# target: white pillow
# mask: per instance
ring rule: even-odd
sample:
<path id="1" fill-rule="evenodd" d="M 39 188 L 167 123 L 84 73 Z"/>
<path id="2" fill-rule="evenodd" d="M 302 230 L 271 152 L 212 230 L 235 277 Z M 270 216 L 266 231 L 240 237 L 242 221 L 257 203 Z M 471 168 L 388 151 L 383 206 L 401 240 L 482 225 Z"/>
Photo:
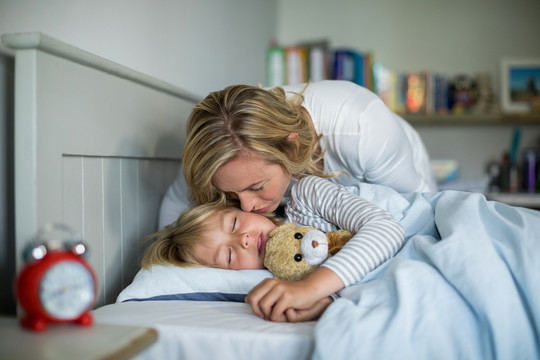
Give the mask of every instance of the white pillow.
<path id="1" fill-rule="evenodd" d="M 229 270 L 210 268 L 187 268 L 157 265 L 150 270 L 141 269 L 136 275 L 132 283 L 119 294 L 116 302 L 135 301 L 168 300 L 194 300 L 217 301 L 233 301 L 242 302 L 249 291 L 263 279 L 274 276 L 267 270 Z"/>

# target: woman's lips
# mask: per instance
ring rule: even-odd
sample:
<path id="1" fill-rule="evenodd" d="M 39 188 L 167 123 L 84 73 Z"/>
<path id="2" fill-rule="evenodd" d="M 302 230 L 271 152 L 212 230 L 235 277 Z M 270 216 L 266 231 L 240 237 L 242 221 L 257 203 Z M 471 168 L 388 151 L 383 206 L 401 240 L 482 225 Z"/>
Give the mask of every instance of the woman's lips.
<path id="1" fill-rule="evenodd" d="M 268 207 L 265 208 L 254 210 L 255 213 L 263 213 L 267 212 Z"/>

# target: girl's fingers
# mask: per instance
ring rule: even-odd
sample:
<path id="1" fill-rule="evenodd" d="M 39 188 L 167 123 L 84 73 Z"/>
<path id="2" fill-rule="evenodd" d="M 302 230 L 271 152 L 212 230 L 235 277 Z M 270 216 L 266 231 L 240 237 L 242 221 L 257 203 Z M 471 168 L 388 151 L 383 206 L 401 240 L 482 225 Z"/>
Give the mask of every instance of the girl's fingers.
<path id="1" fill-rule="evenodd" d="M 249 304 L 252 308 L 252 311 L 259 317 L 263 318 L 267 318 L 268 310 L 267 312 L 268 305 L 264 305 L 268 303 L 268 300 L 264 300 L 269 292 L 270 294 L 272 289 L 274 286 L 271 280 L 273 279 L 265 279 L 251 290 L 245 298 L 245 302 Z"/>

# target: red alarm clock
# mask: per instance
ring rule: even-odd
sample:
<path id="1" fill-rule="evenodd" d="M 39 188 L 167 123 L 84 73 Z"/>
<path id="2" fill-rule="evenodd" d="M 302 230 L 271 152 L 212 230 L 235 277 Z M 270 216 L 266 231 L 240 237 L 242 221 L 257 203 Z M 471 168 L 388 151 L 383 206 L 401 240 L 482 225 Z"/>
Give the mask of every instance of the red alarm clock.
<path id="1" fill-rule="evenodd" d="M 53 224 L 48 226 L 48 233 L 52 230 L 69 230 L 71 234 L 69 241 L 63 241 L 56 239 L 43 241 L 42 234 L 38 235 L 38 239 L 25 250 L 24 256 L 26 263 L 17 279 L 16 294 L 18 302 L 25 311 L 25 315 L 20 322 L 23 327 L 37 331 L 45 331 L 48 323 L 66 323 L 73 322 L 85 326 L 91 325 L 93 321 L 90 311 L 97 297 L 97 280 L 94 272 L 91 267 L 83 257 L 87 249 L 84 244 L 72 230 L 62 225 Z"/>

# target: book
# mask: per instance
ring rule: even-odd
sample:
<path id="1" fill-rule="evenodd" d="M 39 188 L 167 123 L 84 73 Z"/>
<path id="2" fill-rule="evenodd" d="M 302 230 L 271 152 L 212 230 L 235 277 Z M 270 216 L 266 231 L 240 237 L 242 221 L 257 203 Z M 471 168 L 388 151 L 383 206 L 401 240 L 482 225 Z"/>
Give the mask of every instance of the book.
<path id="1" fill-rule="evenodd" d="M 368 53 L 362 52 L 352 49 L 336 49 L 333 53 L 332 79 L 339 80 L 345 80 L 353 82 L 359 85 L 373 90 L 373 79 L 372 72 L 371 55 Z"/>
<path id="2" fill-rule="evenodd" d="M 340 49 L 333 51 L 333 56 L 332 79 L 337 80 L 344 80 L 354 82 L 354 68 L 355 64 L 353 59 L 352 54 L 349 50 Z"/>
<path id="3" fill-rule="evenodd" d="M 307 51 L 305 47 L 299 46 L 289 46 L 285 48 L 286 60 L 286 84 L 297 84 L 306 82 L 308 78 L 307 71 Z"/>
<path id="4" fill-rule="evenodd" d="M 407 84 L 407 77 L 406 73 L 398 73 L 397 76 L 396 93 L 397 91 L 396 102 L 396 111 L 399 113 L 403 114 L 407 112 L 406 109 Z"/>
<path id="5" fill-rule="evenodd" d="M 266 60 L 266 87 L 274 87 L 281 86 L 285 85 L 286 77 L 286 60 L 285 51 L 283 47 L 273 46 L 267 49 Z"/>
<path id="6" fill-rule="evenodd" d="M 434 111 L 436 114 L 445 115 L 449 113 L 449 94 L 448 90 L 449 88 L 449 84 L 448 77 L 443 74 L 434 74 Z"/>
<path id="7" fill-rule="evenodd" d="M 398 107 L 397 103 L 398 99 L 397 76 L 397 73 L 385 67 L 379 63 L 375 63 L 373 66 L 373 90 L 381 99 L 387 106 L 391 110 L 394 112 L 398 111 Z"/>
<path id="8" fill-rule="evenodd" d="M 301 43 L 298 45 L 306 48 L 307 56 L 307 70 L 308 80 L 315 82 L 327 79 L 329 79 L 329 66 L 328 43 L 325 39 L 320 41 L 308 42 Z"/>
<path id="9" fill-rule="evenodd" d="M 373 91 L 375 89 L 373 73 L 373 65 L 372 54 L 369 52 L 365 52 L 362 54 L 363 58 L 363 67 L 364 71 L 363 78 L 363 82 L 361 85 Z"/>
<path id="10" fill-rule="evenodd" d="M 427 114 L 427 104 L 426 100 L 427 92 L 427 81 L 425 72 L 408 72 L 405 76 L 406 83 L 405 106 L 406 112 L 409 114 Z"/>

